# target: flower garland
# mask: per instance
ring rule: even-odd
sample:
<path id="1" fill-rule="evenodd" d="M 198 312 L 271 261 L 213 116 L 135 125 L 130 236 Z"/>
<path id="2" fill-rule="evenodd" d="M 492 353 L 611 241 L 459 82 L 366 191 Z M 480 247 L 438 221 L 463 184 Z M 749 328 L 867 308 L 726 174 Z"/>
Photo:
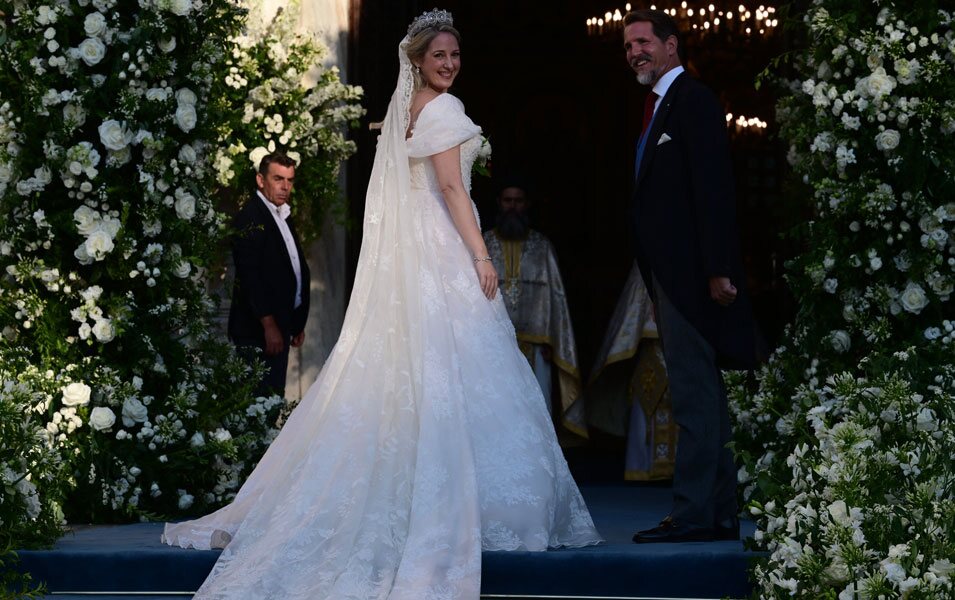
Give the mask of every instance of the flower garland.
<path id="1" fill-rule="evenodd" d="M 955 568 L 955 466 L 955 306 L 955 147 L 949 138 L 955 130 L 955 15 L 933 0 L 912 5 L 886 1 L 815 0 L 802 21 L 808 47 L 795 58 L 796 78 L 777 108 L 783 136 L 791 143 L 788 159 L 807 187 L 815 216 L 800 229 L 809 249 L 789 265 L 789 283 L 801 306 L 784 344 L 758 374 L 758 386 L 751 390 L 739 375 L 730 384 L 744 494 L 758 522 L 756 541 L 770 556 L 755 569 L 758 598 L 951 598 Z"/>

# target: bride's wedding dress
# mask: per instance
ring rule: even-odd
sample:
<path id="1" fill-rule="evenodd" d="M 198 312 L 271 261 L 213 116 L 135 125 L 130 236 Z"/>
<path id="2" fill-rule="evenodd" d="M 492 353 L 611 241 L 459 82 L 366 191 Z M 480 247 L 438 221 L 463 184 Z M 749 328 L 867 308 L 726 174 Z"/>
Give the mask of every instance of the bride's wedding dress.
<path id="1" fill-rule="evenodd" d="M 453 223 L 438 187 L 430 156 L 460 144 L 462 176 L 469 187 L 471 166 L 480 147 L 480 129 L 471 122 L 458 99 L 446 93 L 429 102 L 419 115 L 412 137 L 407 140 L 410 68 L 401 50 L 402 74 L 381 134 L 367 198 L 362 247 L 355 284 L 340 337 L 324 368 L 230 506 L 191 522 L 165 525 L 164 540 L 173 545 L 207 549 L 222 531 L 232 538 L 194 599 L 476 600 L 480 593 L 481 550 L 544 550 L 550 547 L 592 545 L 601 540 L 560 450 L 534 374 L 516 344 L 514 331 L 499 293 L 491 302 L 482 293 L 471 257 Z"/>

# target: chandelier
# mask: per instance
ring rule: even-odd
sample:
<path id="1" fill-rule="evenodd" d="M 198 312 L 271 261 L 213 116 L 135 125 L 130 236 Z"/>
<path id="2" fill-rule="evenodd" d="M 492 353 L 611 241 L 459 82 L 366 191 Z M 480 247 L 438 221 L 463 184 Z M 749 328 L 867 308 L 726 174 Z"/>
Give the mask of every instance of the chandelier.
<path id="1" fill-rule="evenodd" d="M 686 32 L 711 33 L 721 32 L 763 36 L 771 34 L 778 26 L 779 22 L 775 17 L 776 7 L 761 5 L 752 10 L 742 3 L 734 8 L 726 8 L 718 7 L 712 3 L 693 5 L 684 0 L 679 3 L 659 8 L 676 20 L 681 29 Z M 608 11 L 602 16 L 590 17 L 586 21 L 588 35 L 601 35 L 608 32 L 621 30 L 623 26 L 623 15 L 632 9 L 631 4 L 627 3 L 622 12 L 619 8 L 612 11 Z M 651 4 L 650 9 L 658 10 L 658 4 Z"/>

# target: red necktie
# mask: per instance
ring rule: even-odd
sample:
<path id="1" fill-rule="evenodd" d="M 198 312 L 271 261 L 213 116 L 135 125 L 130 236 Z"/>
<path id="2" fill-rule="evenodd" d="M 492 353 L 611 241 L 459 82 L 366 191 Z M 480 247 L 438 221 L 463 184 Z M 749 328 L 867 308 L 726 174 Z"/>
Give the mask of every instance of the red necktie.
<path id="1" fill-rule="evenodd" d="M 644 111 L 642 129 L 641 135 L 645 135 L 649 127 L 653 117 L 656 100 L 660 97 L 655 92 L 650 91 L 646 97 Z"/>

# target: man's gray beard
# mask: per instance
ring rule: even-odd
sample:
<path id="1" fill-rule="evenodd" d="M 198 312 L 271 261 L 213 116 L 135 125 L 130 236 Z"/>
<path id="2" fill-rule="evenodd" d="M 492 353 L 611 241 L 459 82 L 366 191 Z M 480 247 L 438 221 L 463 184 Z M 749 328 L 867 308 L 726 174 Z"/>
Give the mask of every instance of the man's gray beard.
<path id="1" fill-rule="evenodd" d="M 496 227 L 499 237 L 508 240 L 521 240 L 527 237 L 529 229 L 529 216 L 525 213 L 519 213 L 515 211 L 500 211 L 497 216 L 496 221 Z"/>
<path id="2" fill-rule="evenodd" d="M 650 85 L 655 82 L 657 78 L 657 74 L 656 70 L 652 70 L 648 72 L 637 73 L 637 78 L 638 82 L 642 85 Z"/>

